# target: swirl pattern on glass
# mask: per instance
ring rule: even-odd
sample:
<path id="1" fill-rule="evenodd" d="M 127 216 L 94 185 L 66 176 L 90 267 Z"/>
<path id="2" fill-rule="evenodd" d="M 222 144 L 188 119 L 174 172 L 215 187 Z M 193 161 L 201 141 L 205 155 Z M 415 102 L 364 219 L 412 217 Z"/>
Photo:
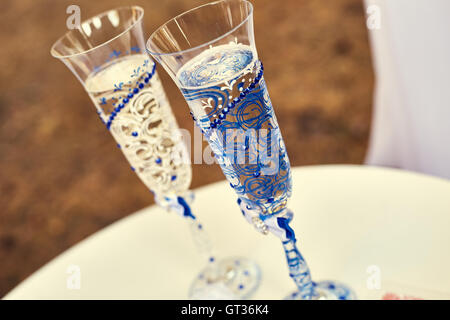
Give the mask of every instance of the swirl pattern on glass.
<path id="1" fill-rule="evenodd" d="M 182 87 L 181 90 L 191 109 L 194 119 L 206 137 L 228 181 L 240 198 L 248 205 L 259 210 L 263 216 L 281 213 L 285 208 L 291 193 L 291 177 L 289 161 L 264 79 L 262 75 L 258 82 L 253 81 L 259 72 L 260 65 L 255 61 L 248 62 L 248 57 L 255 57 L 249 49 L 243 50 L 244 45 L 226 45 L 214 48 L 210 53 L 215 59 L 210 58 L 207 50 L 196 58 L 194 63 L 188 63 L 185 67 L 202 65 L 201 72 L 189 72 L 183 67 L 178 74 L 180 83 L 191 85 L 195 83 L 217 83 L 212 85 L 194 88 L 190 86 Z M 218 83 L 218 75 L 229 75 L 232 71 L 235 76 Z M 233 59 L 223 58 L 219 55 L 229 55 L 238 56 Z M 223 113 L 227 114 L 219 121 L 215 120 Z M 207 79 L 199 80 L 199 73 Z M 210 124 L 218 123 L 215 130 Z M 236 72 L 236 65 L 241 68 Z M 192 79 L 184 78 L 192 75 Z M 249 89 L 252 82 L 254 87 Z M 217 68 L 224 69 L 217 72 Z"/>
<path id="2" fill-rule="evenodd" d="M 154 70 L 154 62 L 149 62 L 148 57 L 141 55 L 132 55 L 115 61 L 100 68 L 90 76 L 86 82 L 86 87 L 97 108 L 99 115 L 109 129 L 133 169 L 148 188 L 158 195 L 168 196 L 183 195 L 187 191 L 191 181 L 191 169 L 187 150 L 180 133 L 176 122 L 157 74 Z"/>

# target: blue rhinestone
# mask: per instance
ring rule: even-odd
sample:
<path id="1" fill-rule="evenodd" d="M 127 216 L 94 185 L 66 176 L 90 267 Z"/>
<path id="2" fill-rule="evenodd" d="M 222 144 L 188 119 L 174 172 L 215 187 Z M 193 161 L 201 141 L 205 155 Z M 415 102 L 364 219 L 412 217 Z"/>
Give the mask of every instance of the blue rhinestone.
<path id="1" fill-rule="evenodd" d="M 200 229 L 202 229 L 202 225 L 200 223 L 198 226 L 198 229 L 202 230 Z"/>
<path id="2" fill-rule="evenodd" d="M 140 91 L 139 90 L 138 88 L 134 88 L 133 91 L 134 94 L 136 94 Z"/>
<path id="3" fill-rule="evenodd" d="M 118 143 L 117 146 L 120 150 L 121 146 L 120 143 L 119 145 Z"/>
<path id="4" fill-rule="evenodd" d="M 216 261 L 215 260 L 215 258 L 214 257 L 210 257 L 209 261 L 212 262 Z"/>
<path id="5" fill-rule="evenodd" d="M 223 120 L 223 118 L 224 120 L 226 116 L 225 115 L 225 114 L 221 113 L 219 116 L 219 119 Z"/>
<path id="6" fill-rule="evenodd" d="M 245 90 L 244 88 L 244 93 L 247 94 L 250 92 L 250 88 L 248 86 Z"/>
<path id="7" fill-rule="evenodd" d="M 175 175 L 174 174 L 171 178 L 172 181 L 176 180 L 177 176 Z"/>
<path id="8" fill-rule="evenodd" d="M 114 111 L 115 112 L 117 113 L 121 111 L 120 110 L 121 108 L 119 106 L 115 108 Z"/>
<path id="9" fill-rule="evenodd" d="M 240 284 L 238 288 L 240 289 L 238 290 L 240 290 L 244 289 L 244 285 Z"/>
<path id="10" fill-rule="evenodd" d="M 134 94 L 130 93 L 126 96 L 130 99 L 134 96 L 132 95 Z"/>
<path id="11" fill-rule="evenodd" d="M 155 161 L 158 165 L 159 164 L 162 162 L 161 158 L 158 157 Z"/>
<path id="12" fill-rule="evenodd" d="M 251 89 L 255 88 L 255 82 L 252 82 L 249 87 Z"/>
<path id="13" fill-rule="evenodd" d="M 113 118 L 116 114 L 116 112 L 114 111 L 113 112 L 112 110 L 111 115 Z"/>
<path id="14" fill-rule="evenodd" d="M 121 103 L 118 105 L 119 109 L 122 109 L 126 106 L 122 103 Z"/>
<path id="15" fill-rule="evenodd" d="M 129 99 L 128 98 L 124 98 L 123 100 L 123 104 L 125 104 L 129 102 Z"/>
<path id="16" fill-rule="evenodd" d="M 148 83 L 150 79 L 149 77 L 146 77 L 144 80 L 145 83 Z"/>
<path id="17" fill-rule="evenodd" d="M 138 132 L 134 131 L 133 133 L 132 131 L 132 136 L 137 137 L 138 136 Z"/>
<path id="18" fill-rule="evenodd" d="M 241 91 L 240 96 L 241 99 L 245 97 L 246 94 L 243 92 L 242 93 Z"/>
<path id="19" fill-rule="evenodd" d="M 225 114 L 227 114 L 229 112 L 229 108 L 228 107 L 224 107 L 226 108 L 223 108 L 222 112 Z"/>
<path id="20" fill-rule="evenodd" d="M 273 199 L 275 198 L 271 197 L 267 199 L 267 202 L 271 203 L 275 200 Z"/>
<path id="21" fill-rule="evenodd" d="M 258 171 L 259 172 L 255 172 L 253 173 L 254 177 L 259 177 L 260 176 L 260 172 Z"/>
<path id="22" fill-rule="evenodd" d="M 130 168 L 132 169 L 130 170 L 135 171 L 135 168 L 133 167 Z"/>
<path id="23" fill-rule="evenodd" d="M 210 127 L 213 129 L 216 128 L 217 125 L 215 123 L 211 123 Z"/>
<path id="24" fill-rule="evenodd" d="M 238 98 L 234 98 L 233 100 L 234 104 L 235 104 L 239 103 L 240 99 Z"/>
<path id="25" fill-rule="evenodd" d="M 144 84 L 140 83 L 139 86 L 140 89 L 143 89 L 144 88 Z"/>

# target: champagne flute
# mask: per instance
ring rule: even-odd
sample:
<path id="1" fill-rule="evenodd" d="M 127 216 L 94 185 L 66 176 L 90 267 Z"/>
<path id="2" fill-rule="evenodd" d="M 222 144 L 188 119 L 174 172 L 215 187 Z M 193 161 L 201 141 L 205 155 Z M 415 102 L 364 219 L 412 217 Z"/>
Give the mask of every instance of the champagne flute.
<path id="1" fill-rule="evenodd" d="M 94 104 L 99 118 L 112 135 L 134 171 L 145 185 L 154 193 L 155 200 L 160 207 L 177 213 L 189 222 L 194 241 L 200 251 L 217 272 L 211 274 L 209 265 L 199 277 L 207 284 L 202 291 L 190 292 L 191 297 L 213 297 L 244 298 L 252 294 L 259 283 L 259 268 L 250 260 L 243 258 L 228 258 L 216 262 L 211 247 L 211 243 L 203 228 L 189 206 L 193 199 L 193 193 L 188 190 L 192 174 L 188 152 L 164 91 L 156 71 L 156 65 L 145 51 L 145 44 L 142 27 L 143 9 L 138 6 L 115 8 L 84 21 L 77 29 L 69 31 L 52 46 L 51 54 L 62 61 L 81 82 Z M 240 264 L 240 268 L 236 268 L 236 262 Z"/>
<path id="2" fill-rule="evenodd" d="M 255 44 L 253 28 L 253 8 L 251 3 L 245 0 L 223 0 L 210 3 L 188 11 L 170 20 L 153 33 L 147 43 L 147 50 L 166 70 L 180 89 L 188 104 L 193 118 L 208 141 L 227 179 L 238 196 L 238 203 L 245 218 L 264 234 L 271 232 L 280 238 L 285 252 L 290 275 L 298 289 L 287 298 L 293 299 L 354 299 L 354 293 L 345 285 L 331 281 L 313 282 L 307 264 L 297 248 L 295 234 L 289 225 L 293 215 L 286 205 L 291 193 L 292 182 L 289 161 L 263 76 L 263 66 L 258 56 Z"/>

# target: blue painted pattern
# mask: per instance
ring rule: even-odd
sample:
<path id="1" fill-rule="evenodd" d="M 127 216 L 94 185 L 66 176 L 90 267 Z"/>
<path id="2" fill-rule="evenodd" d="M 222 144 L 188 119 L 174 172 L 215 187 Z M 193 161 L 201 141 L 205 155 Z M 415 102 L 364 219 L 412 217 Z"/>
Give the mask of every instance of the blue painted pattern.
<path id="1" fill-rule="evenodd" d="M 200 103 L 209 105 L 202 114 L 191 108 L 194 119 L 207 138 L 214 153 L 225 175 L 233 188 L 240 198 L 250 206 L 258 209 L 262 215 L 270 215 L 277 214 L 285 208 L 287 201 L 291 194 L 291 177 L 289 161 L 263 76 L 263 65 L 258 61 L 244 74 L 224 84 L 198 89 L 192 89 L 182 88 L 182 93 L 189 104 Z M 220 121 L 216 121 L 221 114 L 225 115 Z M 229 83 L 235 84 L 230 87 Z"/>
<path id="2" fill-rule="evenodd" d="M 108 121 L 103 121 L 102 112 L 99 113 L 100 118 L 106 126 L 109 131 L 112 123 L 116 117 L 135 94 L 139 93 L 140 90 L 144 88 L 144 84 L 148 84 L 151 79 L 156 71 L 156 64 L 153 64 L 152 70 L 145 73 L 145 77 L 142 79 L 144 83 L 138 81 L 133 89 L 133 93 L 129 93 L 126 98 L 122 99 L 122 103 L 119 103 L 117 107 L 111 112 L 107 120 Z M 114 92 L 122 90 L 123 82 L 114 85 Z M 100 104 L 106 104 L 106 98 L 101 98 Z M 132 77 L 139 72 L 139 67 L 138 70 L 134 70 Z M 116 98 L 111 98 L 114 99 Z"/>

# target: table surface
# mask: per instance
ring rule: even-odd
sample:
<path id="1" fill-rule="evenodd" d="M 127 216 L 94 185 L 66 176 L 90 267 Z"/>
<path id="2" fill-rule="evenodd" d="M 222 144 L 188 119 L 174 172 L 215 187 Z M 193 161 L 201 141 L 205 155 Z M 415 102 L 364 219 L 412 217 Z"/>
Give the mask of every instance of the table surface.
<path id="1" fill-rule="evenodd" d="M 426 298 L 450 298 L 450 181 L 399 170 L 360 166 L 334 165 L 293 168 L 293 195 L 289 204 L 295 215 L 292 225 L 296 231 L 299 246 L 309 265 L 314 279 L 338 279 L 353 287 L 359 298 L 377 299 L 389 292 Z M 190 283 L 204 264 L 191 239 L 187 222 L 175 214 L 167 212 L 155 206 L 150 206 L 123 219 L 94 234 L 68 250 L 37 271 L 8 294 L 5 299 L 186 299 Z M 262 271 L 262 282 L 253 299 L 280 299 L 295 288 L 288 275 L 284 254 L 279 240 L 272 235 L 266 236 L 258 233 L 245 221 L 236 204 L 236 196 L 227 182 L 223 181 L 196 189 L 196 199 L 192 207 L 211 237 L 219 257 L 236 256 L 249 257 L 258 263 Z M 81 289 L 67 289 L 68 269 L 73 265 L 80 266 Z"/>

